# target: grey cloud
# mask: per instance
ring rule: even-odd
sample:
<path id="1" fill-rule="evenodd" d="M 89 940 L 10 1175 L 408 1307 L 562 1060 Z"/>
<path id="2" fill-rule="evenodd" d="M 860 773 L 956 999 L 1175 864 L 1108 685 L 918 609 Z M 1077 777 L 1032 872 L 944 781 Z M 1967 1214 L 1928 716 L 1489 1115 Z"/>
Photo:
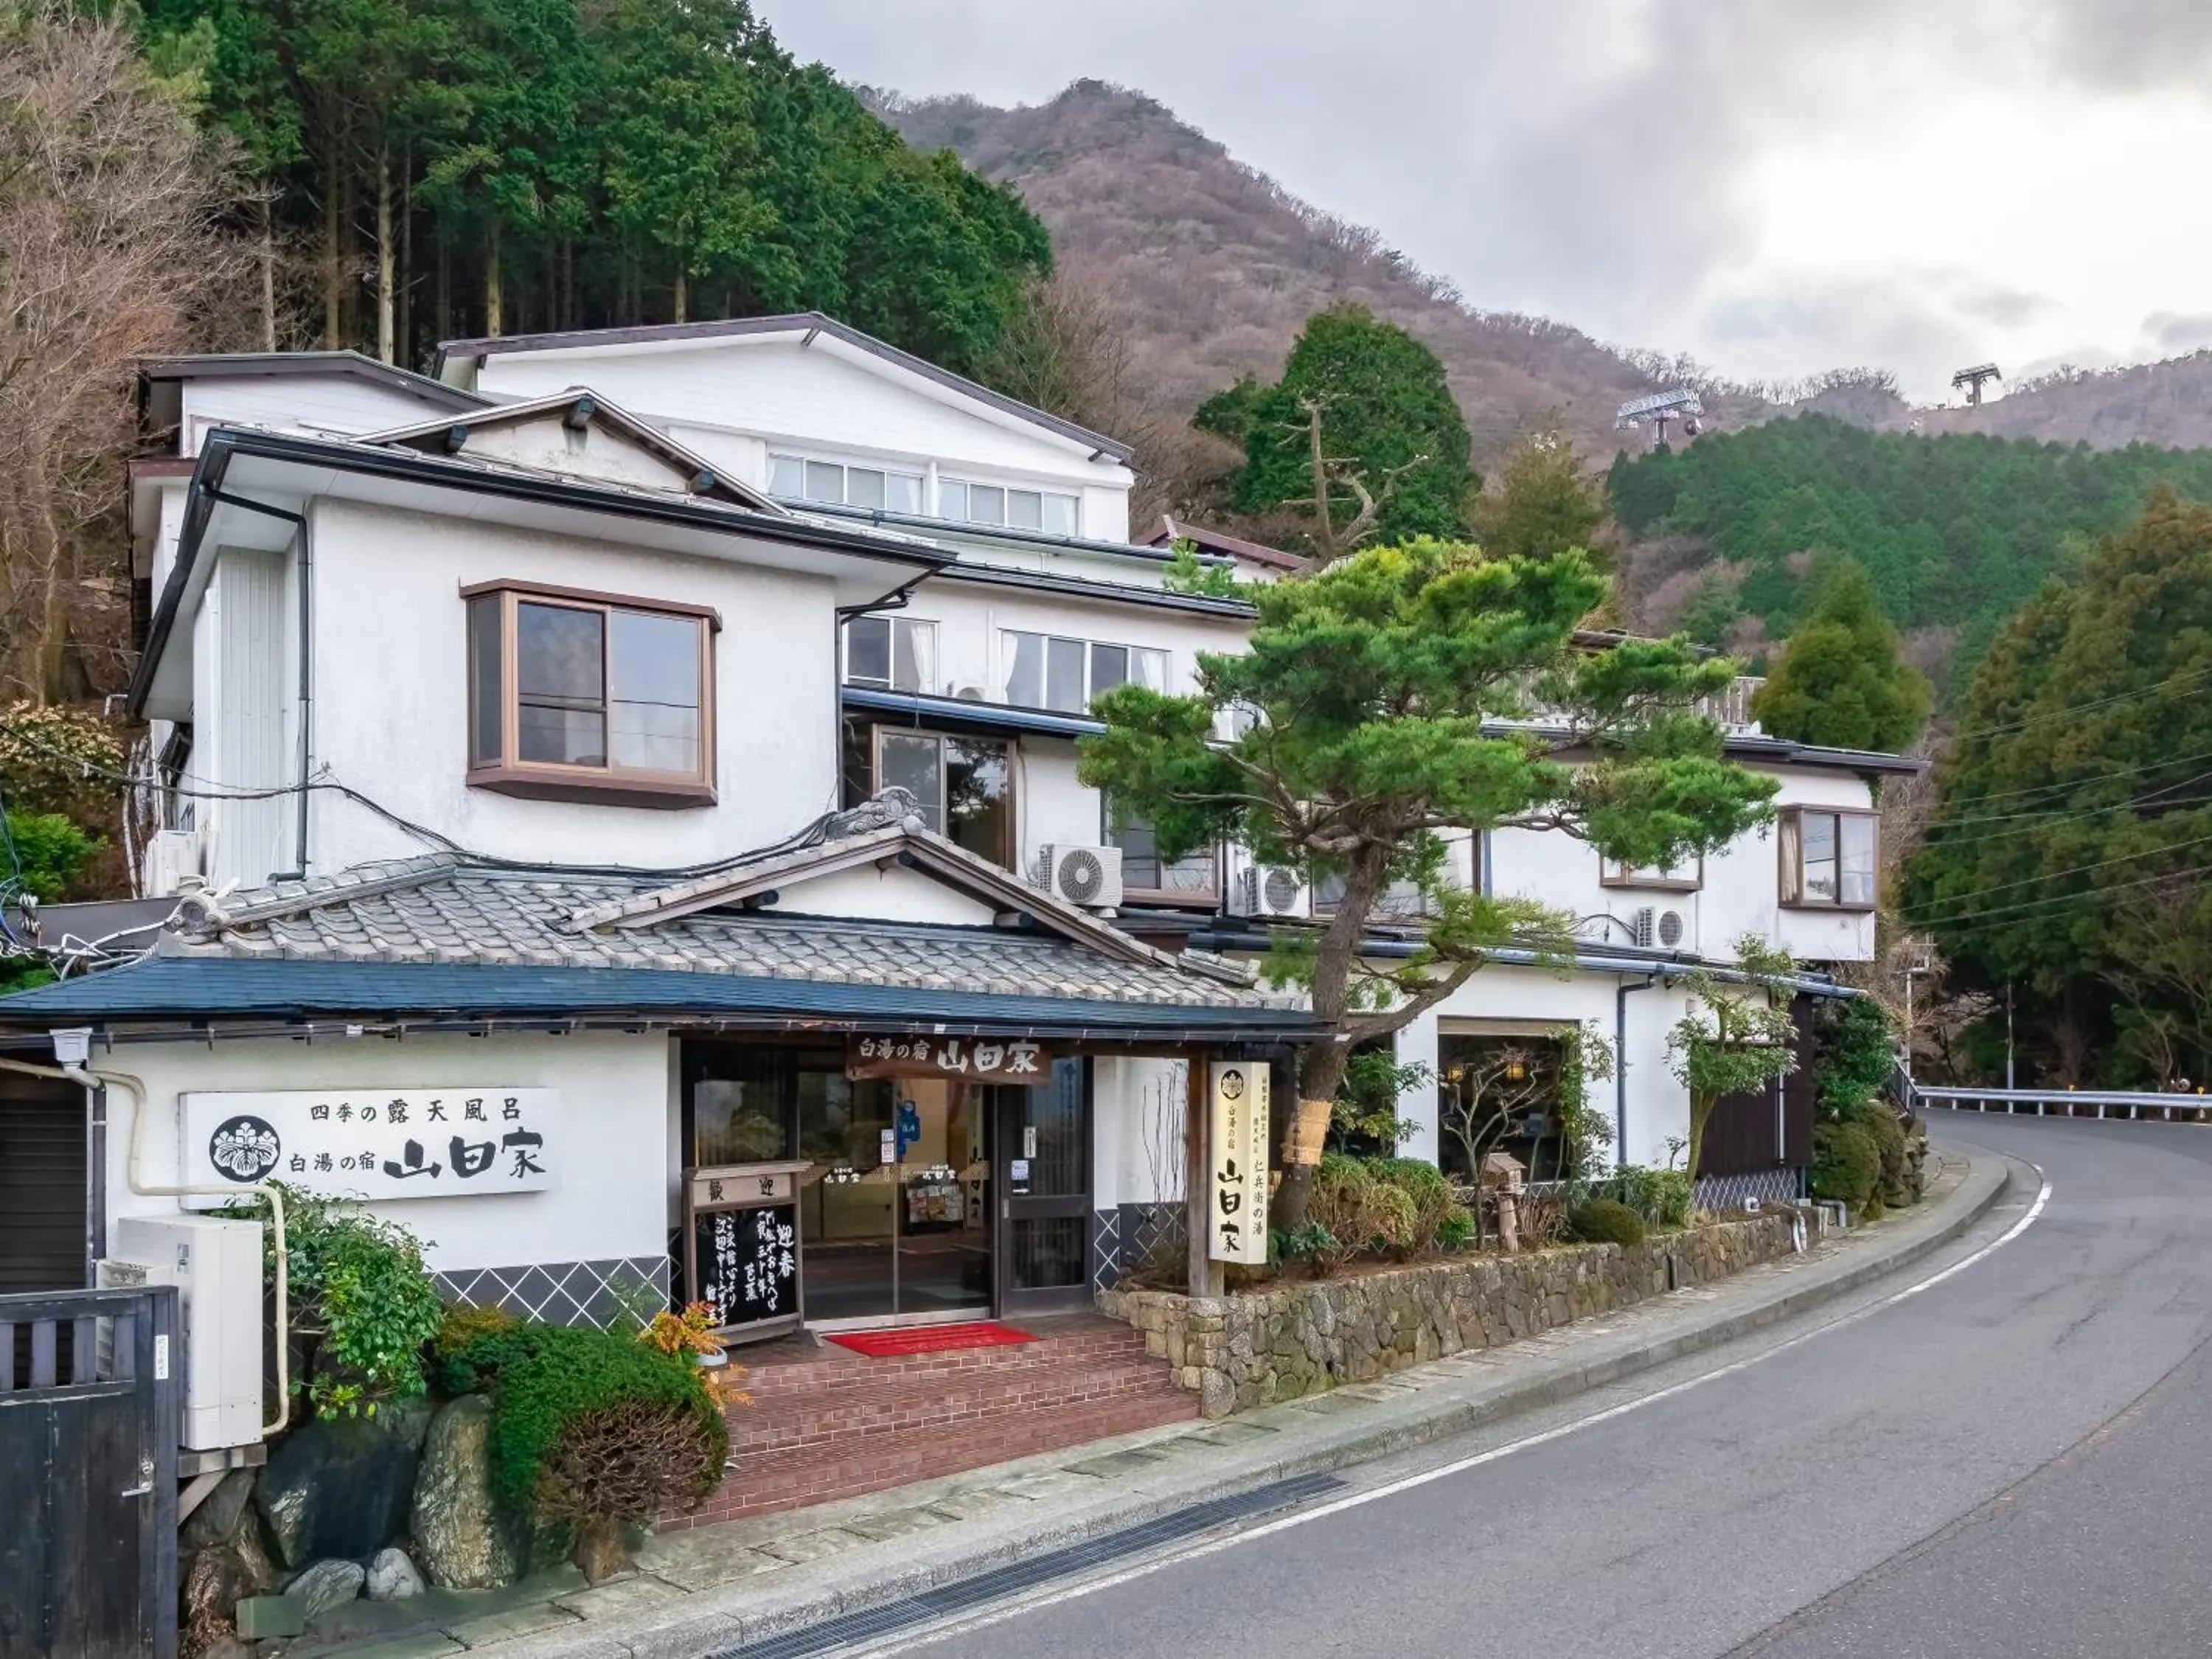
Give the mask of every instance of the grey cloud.
<path id="1" fill-rule="evenodd" d="M 1047 0 L 761 0 L 786 44 L 852 78 L 915 94 L 969 91 L 994 102 L 1041 101 L 1078 76 L 1094 76 L 1144 89 L 1317 207 L 1376 228 L 1388 242 L 1456 282 L 1474 305 L 1543 313 L 1626 343 L 1693 349 L 1735 374 L 1798 374 L 1835 362 L 1892 362 L 1918 388 L 1936 386 L 1990 333 L 2047 320 L 2045 297 L 1944 272 L 1930 293 L 1899 282 L 1759 291 L 1750 276 L 1763 230 L 1753 191 L 1778 151 L 1821 132 L 1878 123 L 1883 112 L 1986 87 L 2126 86 L 2197 73 L 2212 51 L 2212 0 L 1582 0 L 1545 6 L 1486 0 L 1128 0 L 1113 8 Z"/>
<path id="2" fill-rule="evenodd" d="M 2160 310 L 2144 318 L 2141 331 L 2149 354 L 2157 356 L 2179 356 L 2212 346 L 2212 313 L 2185 314 Z"/>

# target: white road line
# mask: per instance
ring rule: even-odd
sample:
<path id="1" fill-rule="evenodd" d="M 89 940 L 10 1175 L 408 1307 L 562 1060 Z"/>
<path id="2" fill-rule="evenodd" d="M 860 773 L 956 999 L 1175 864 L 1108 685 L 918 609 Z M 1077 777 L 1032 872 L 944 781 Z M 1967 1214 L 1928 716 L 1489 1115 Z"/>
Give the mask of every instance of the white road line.
<path id="1" fill-rule="evenodd" d="M 1139 1563 L 1119 1571 L 1015 1601 L 875 1647 L 845 1650 L 858 1659 L 883 1659 L 1122 1585 L 1164 1570 L 1246 1544 L 1452 1477 L 1630 1414 L 1750 1368 L 1838 1329 L 1845 1328 L 1950 1279 L 2017 1238 L 2039 1219 L 2051 1198 L 2052 1188 L 2039 1166 L 2032 1165 L 2042 1183 L 2025 1214 L 2001 1236 L 1959 1261 L 1854 1312 L 1835 1318 L 1745 1358 L 1545 1431 L 1237 1532 Z"/>

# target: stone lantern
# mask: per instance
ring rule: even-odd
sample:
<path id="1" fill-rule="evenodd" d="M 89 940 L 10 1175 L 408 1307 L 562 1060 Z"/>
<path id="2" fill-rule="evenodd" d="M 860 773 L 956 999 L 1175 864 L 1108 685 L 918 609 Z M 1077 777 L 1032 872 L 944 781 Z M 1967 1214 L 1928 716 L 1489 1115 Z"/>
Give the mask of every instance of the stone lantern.
<path id="1" fill-rule="evenodd" d="M 1503 1151 L 1492 1151 L 1484 1157 L 1478 1176 L 1479 1194 L 1494 1206 L 1501 1243 L 1508 1253 L 1518 1252 L 1518 1205 L 1525 1187 L 1526 1167 L 1517 1159 Z"/>

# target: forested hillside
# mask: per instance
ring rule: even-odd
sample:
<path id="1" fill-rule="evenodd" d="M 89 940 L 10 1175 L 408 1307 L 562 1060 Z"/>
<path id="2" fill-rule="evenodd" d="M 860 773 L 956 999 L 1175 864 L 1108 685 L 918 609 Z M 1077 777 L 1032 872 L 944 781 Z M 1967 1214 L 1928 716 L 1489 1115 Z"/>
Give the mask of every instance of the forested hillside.
<path id="1" fill-rule="evenodd" d="M 951 154 L 912 149 L 822 65 L 799 66 L 741 0 L 143 0 L 142 32 L 156 62 L 199 83 L 208 120 L 235 142 L 243 177 L 238 216 L 261 253 L 263 344 L 352 345 L 415 364 L 442 337 L 818 308 L 955 368 L 971 368 L 997 342 L 1029 276 L 1050 264 L 1046 230 L 1011 191 L 967 171 Z"/>
<path id="2" fill-rule="evenodd" d="M 2094 539 L 2135 517 L 2161 479 L 2193 500 L 2212 500 L 2212 450 L 2172 451 L 2138 443 L 2110 451 L 1959 434 L 1928 437 L 1877 432 L 1811 414 L 1702 438 L 1683 449 L 1617 460 L 1608 481 L 1615 514 L 1641 546 L 1630 557 L 1644 567 L 1644 623 L 1686 625 L 1718 642 L 1778 637 L 1795 622 L 1802 581 L 1821 555 L 1847 555 L 1867 567 L 1885 612 L 1901 627 L 1932 636 L 1937 659 L 1976 660 L 2000 623 L 2051 574 L 2078 568 Z M 1667 591 L 1647 579 L 1665 556 L 1680 566 Z M 1758 629 L 1731 626 L 1737 617 L 1756 618 Z"/>
<path id="3" fill-rule="evenodd" d="M 1272 379 L 1308 317 L 1337 302 L 1352 301 L 1413 333 L 1442 359 L 1472 435 L 1474 465 L 1486 471 L 1528 432 L 1555 427 L 1600 462 L 1614 452 L 1613 416 L 1620 402 L 1686 377 L 1698 380 L 1723 423 L 1756 418 L 1773 405 L 1748 389 L 1728 386 L 1686 360 L 1611 347 L 1560 321 L 1480 309 L 1448 283 L 1420 271 L 1373 231 L 1304 203 L 1140 91 L 1080 80 L 1043 105 L 1005 109 L 960 96 L 915 101 L 875 94 L 874 106 L 916 146 L 950 146 L 986 176 L 1011 184 L 1049 227 L 1057 258 L 1113 292 L 1136 373 L 1182 416 L 1246 374 Z"/>

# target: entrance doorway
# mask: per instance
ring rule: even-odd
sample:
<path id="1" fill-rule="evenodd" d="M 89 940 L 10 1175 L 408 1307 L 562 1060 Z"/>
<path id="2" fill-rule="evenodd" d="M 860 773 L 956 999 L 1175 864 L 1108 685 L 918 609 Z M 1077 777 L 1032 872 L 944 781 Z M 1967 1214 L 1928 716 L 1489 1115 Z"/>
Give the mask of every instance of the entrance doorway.
<path id="1" fill-rule="evenodd" d="M 684 1042 L 684 1158 L 691 1169 L 783 1160 L 805 1162 L 796 1188 L 805 1323 L 811 1327 L 966 1320 L 1084 1305 L 1088 1300 L 1091 1125 L 1089 1061 L 1055 1060 L 1048 1082 L 1034 1089 L 934 1077 L 847 1078 L 843 1048 L 698 1039 Z"/>
<path id="2" fill-rule="evenodd" d="M 1055 1062 L 1048 1085 L 994 1088 L 1005 1195 L 1001 1206 L 1004 1234 L 1000 1257 L 1000 1304 L 1004 1313 L 1037 1312 L 1087 1304 L 1091 1218 L 1091 1093 L 1088 1060 L 1065 1058 Z"/>

